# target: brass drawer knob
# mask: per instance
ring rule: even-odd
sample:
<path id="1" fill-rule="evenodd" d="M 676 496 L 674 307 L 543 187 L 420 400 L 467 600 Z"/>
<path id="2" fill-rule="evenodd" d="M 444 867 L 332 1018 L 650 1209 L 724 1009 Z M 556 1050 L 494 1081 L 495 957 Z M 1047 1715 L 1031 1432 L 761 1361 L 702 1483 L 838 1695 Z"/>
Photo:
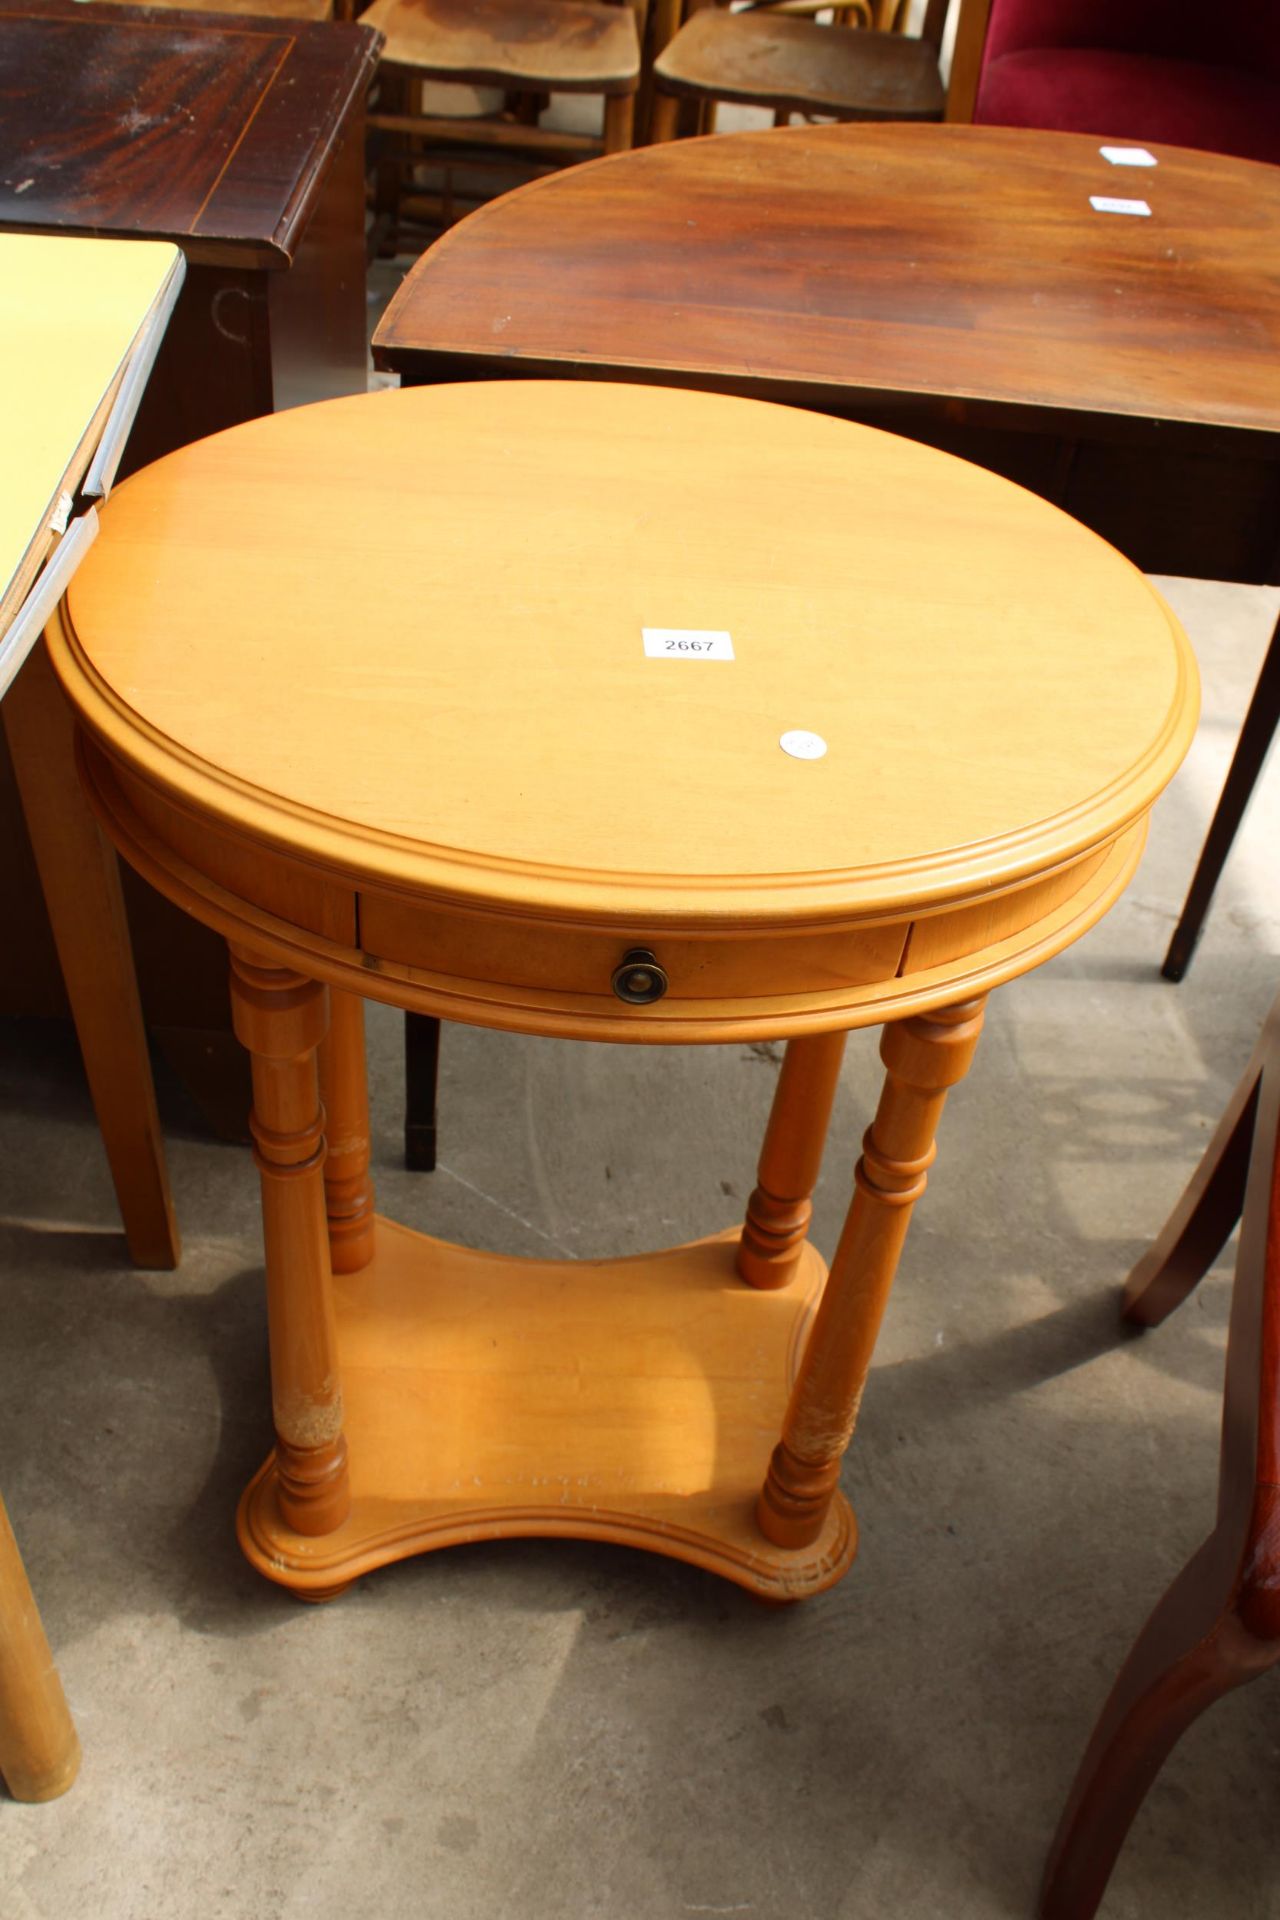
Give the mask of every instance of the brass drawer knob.
<path id="1" fill-rule="evenodd" d="M 628 951 L 612 974 L 612 988 L 618 998 L 633 1005 L 646 1005 L 657 1001 L 666 993 L 668 985 L 667 975 L 650 949 L 635 948 Z"/>

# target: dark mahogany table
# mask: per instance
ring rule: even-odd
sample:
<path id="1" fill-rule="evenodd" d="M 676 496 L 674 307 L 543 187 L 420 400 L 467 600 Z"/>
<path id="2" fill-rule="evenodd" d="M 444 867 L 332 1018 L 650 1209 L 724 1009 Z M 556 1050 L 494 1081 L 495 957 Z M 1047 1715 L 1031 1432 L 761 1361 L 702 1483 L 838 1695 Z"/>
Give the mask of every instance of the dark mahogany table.
<path id="1" fill-rule="evenodd" d="M 1146 570 L 1265 582 L 1280 581 L 1280 169 L 1201 153 L 1155 148 L 1156 166 L 1109 165 L 1095 137 L 957 126 L 801 127 L 668 143 L 554 174 L 485 207 L 449 231 L 412 270 L 375 334 L 375 359 L 410 383 L 533 373 L 653 381 L 787 401 L 876 424 L 961 454 L 1033 488 L 1103 534 Z M 1095 212 L 1090 196 L 1146 200 L 1150 217 Z"/>
<path id="2" fill-rule="evenodd" d="M 365 98 L 381 37 L 362 26 L 78 3 L 74 0 L 0 0 L 0 229 L 171 239 L 185 252 L 187 276 L 124 456 L 123 473 L 197 438 L 275 409 L 360 390 L 367 383 L 363 155 Z M 241 1068 L 230 1034 L 224 963 L 216 942 L 129 877 L 129 906 L 147 1017 L 205 1103 L 218 1102 L 217 1063 L 240 1078 Z M 25 938 L 0 952 L 0 1011 L 51 1015 L 65 1010 L 53 945 L 16 799 L 9 755 L 0 741 L 0 884 L 20 915 Z M 228 1091 L 228 1103 L 243 1115 L 243 1096 Z"/>

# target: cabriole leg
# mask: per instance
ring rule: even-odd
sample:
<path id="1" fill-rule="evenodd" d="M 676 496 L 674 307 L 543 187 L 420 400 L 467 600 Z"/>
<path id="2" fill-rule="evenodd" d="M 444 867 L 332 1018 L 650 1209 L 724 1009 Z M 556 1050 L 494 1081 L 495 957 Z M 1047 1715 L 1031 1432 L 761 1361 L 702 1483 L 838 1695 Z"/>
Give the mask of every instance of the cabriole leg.
<path id="1" fill-rule="evenodd" d="M 1274 1489 L 1262 1490 L 1252 1543 L 1258 1554 L 1242 1588 L 1239 1568 L 1224 1567 L 1220 1541 L 1211 1537 L 1178 1576 L 1146 1624 L 1121 1671 L 1082 1760 L 1046 1864 L 1039 1909 L 1044 1920 L 1092 1920 L 1128 1830 L 1148 1790 L 1183 1731 L 1213 1703 L 1271 1666 L 1280 1653 L 1275 1606 L 1267 1589 L 1280 1571 L 1274 1549 L 1277 1515 Z M 1259 1617 L 1250 1621 L 1251 1600 Z"/>
<path id="2" fill-rule="evenodd" d="M 312 1536 L 330 1532 L 346 1518 L 350 1502 L 337 1354 L 324 1185 L 324 1117 L 319 1094 L 316 1052 L 327 1026 L 327 992 L 321 984 L 232 948 L 232 1006 L 236 1033 L 251 1055 L 254 1095 L 251 1126 L 261 1181 L 279 1506 L 287 1525 Z"/>
<path id="3" fill-rule="evenodd" d="M 853 1432 L 870 1362 L 914 1202 L 923 1192 L 935 1152 L 934 1136 L 947 1091 L 963 1077 L 973 1057 L 982 1023 L 984 1002 L 980 999 L 887 1026 L 880 1047 L 887 1074 L 875 1119 L 865 1137 L 855 1176 L 855 1193 L 756 1512 L 764 1535 L 782 1548 L 801 1548 L 817 1540 L 838 1482 L 841 1459 Z"/>

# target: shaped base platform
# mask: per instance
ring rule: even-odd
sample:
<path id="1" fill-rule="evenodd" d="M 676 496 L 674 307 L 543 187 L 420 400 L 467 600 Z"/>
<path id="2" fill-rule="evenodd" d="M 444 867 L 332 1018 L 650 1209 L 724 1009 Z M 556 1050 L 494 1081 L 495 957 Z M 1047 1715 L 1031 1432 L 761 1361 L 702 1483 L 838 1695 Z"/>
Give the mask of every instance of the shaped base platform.
<path id="1" fill-rule="evenodd" d="M 279 1516 L 273 1455 L 244 1492 L 238 1518 L 240 1544 L 257 1570 L 304 1597 L 325 1598 L 368 1570 L 415 1553 L 469 1541 L 520 1536 L 595 1538 L 663 1553 L 715 1572 L 772 1601 L 796 1600 L 835 1584 L 855 1557 L 857 1524 L 839 1496 L 820 1541 L 798 1552 L 776 1548 L 759 1532 L 753 1513 L 827 1268 L 807 1244 L 790 1285 L 772 1293 L 751 1288 L 735 1274 L 736 1231 L 657 1254 L 610 1261 L 552 1262 L 508 1258 L 461 1248 L 379 1219 L 371 1266 L 334 1280 L 352 1498 L 349 1519 L 324 1537 L 298 1535 Z"/>

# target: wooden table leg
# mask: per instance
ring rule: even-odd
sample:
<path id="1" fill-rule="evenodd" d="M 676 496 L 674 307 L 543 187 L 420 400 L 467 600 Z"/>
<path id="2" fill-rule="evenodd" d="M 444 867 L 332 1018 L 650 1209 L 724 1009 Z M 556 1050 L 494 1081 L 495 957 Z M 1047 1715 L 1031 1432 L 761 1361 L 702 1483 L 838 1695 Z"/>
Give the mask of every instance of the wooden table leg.
<path id="1" fill-rule="evenodd" d="M 984 1002 L 980 999 L 887 1026 L 880 1046 L 887 1075 L 875 1119 L 867 1132 L 855 1174 L 855 1193 L 760 1498 L 756 1515 L 763 1533 L 776 1545 L 798 1549 L 818 1539 L 838 1482 L 841 1460 L 853 1432 L 869 1366 L 914 1202 L 923 1192 L 936 1149 L 933 1139 L 947 1092 L 968 1071 L 982 1025 Z"/>
<path id="2" fill-rule="evenodd" d="M 1159 1324 L 1181 1304 L 1207 1272 L 1230 1237 L 1242 1212 L 1255 1125 L 1261 1069 L 1261 1047 L 1257 1048 L 1232 1095 L 1200 1163 L 1157 1239 L 1130 1272 L 1125 1286 L 1123 1314 L 1133 1324 L 1149 1327 Z"/>
<path id="3" fill-rule="evenodd" d="M 1102 1896 L 1127 1832 L 1148 1790 L 1181 1734 L 1217 1699 L 1261 1673 L 1280 1656 L 1274 1613 L 1267 1634 L 1258 1638 L 1242 1623 L 1239 1569 L 1223 1570 L 1220 1540 L 1212 1537 L 1185 1567 L 1156 1608 L 1136 1642 L 1108 1700 L 1084 1756 L 1047 1861 L 1039 1908 L 1045 1920 L 1089 1920 Z M 1259 1529 L 1257 1546 L 1272 1548 L 1255 1566 L 1260 1582 L 1276 1584 L 1280 1566 L 1273 1544 L 1280 1527 L 1280 1512 L 1273 1497 L 1266 1524 Z"/>
<path id="4" fill-rule="evenodd" d="M 406 1011 L 404 1019 L 405 1061 L 405 1167 L 411 1170 L 430 1171 L 436 1167 L 438 1139 L 437 1117 L 441 1022 L 433 1016 Z"/>
<path id="5" fill-rule="evenodd" d="M 300 1534 L 328 1534 L 346 1518 L 350 1503 L 324 1189 L 324 1138 L 316 1053 L 327 1026 L 327 991 L 321 984 L 232 948 L 231 1004 L 236 1033 L 251 1055 L 254 1095 L 251 1123 L 262 1191 L 278 1505 L 286 1524 Z"/>
<path id="6" fill-rule="evenodd" d="M 750 1198 L 736 1260 L 738 1272 L 754 1287 L 767 1289 L 785 1286 L 792 1276 L 806 1238 L 812 1211 L 811 1195 L 816 1184 L 845 1047 L 845 1032 L 795 1037 L 787 1044 L 759 1162 L 758 1183 Z"/>
<path id="7" fill-rule="evenodd" d="M 373 1256 L 375 1196 L 369 1172 L 371 1154 L 364 1021 L 364 1001 L 354 994 L 330 988 L 328 1030 L 318 1049 L 320 1088 L 325 1118 L 326 1149 L 324 1179 L 332 1272 L 350 1273 L 364 1268 Z"/>
<path id="8" fill-rule="evenodd" d="M 1180 981 L 1185 975 L 1201 933 L 1202 926 L 1227 857 L 1280 721 L 1280 620 L 1269 643 L 1222 792 L 1179 920 L 1160 971 L 1167 980 Z"/>
<path id="9" fill-rule="evenodd" d="M 141 1268 L 173 1269 L 179 1263 L 180 1251 L 116 856 L 97 827 L 75 771 L 73 720 L 42 644 L 35 649 L 4 699 L 3 714 L 17 781 L 83 1057 L 85 1069 L 122 1216 L 130 1257 Z"/>
<path id="10" fill-rule="evenodd" d="M 1217 1518 L 1212 1534 L 1169 1587 L 1137 1639 L 1099 1717 L 1069 1794 L 1047 1862 L 1040 1900 L 1044 1920 L 1089 1920 L 1101 1898 L 1124 1838 L 1145 1794 L 1182 1732 L 1213 1702 L 1280 1660 L 1280 1299 L 1280 1001 L 1267 1022 L 1254 1062 L 1228 1111 L 1227 1141 L 1235 1144 L 1243 1127 L 1253 1138 L 1229 1331 Z M 1182 1216 L 1185 1197 L 1169 1226 Z"/>
<path id="11" fill-rule="evenodd" d="M 80 1746 L 4 1505 L 0 1500 L 0 1771 L 14 1799 L 31 1802 L 50 1800 L 65 1792 L 75 1780 L 80 1761 Z"/>

